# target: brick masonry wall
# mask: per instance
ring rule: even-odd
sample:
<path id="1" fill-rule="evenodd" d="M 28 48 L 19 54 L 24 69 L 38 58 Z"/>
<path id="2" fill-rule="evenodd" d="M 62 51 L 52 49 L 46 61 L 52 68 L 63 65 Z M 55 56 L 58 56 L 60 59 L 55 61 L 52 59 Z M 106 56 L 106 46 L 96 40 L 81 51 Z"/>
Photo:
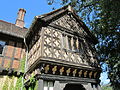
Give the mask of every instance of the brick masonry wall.
<path id="1" fill-rule="evenodd" d="M 8 68 L 6 69 L 11 68 L 12 68 L 16 70 L 19 70 L 20 68 L 20 63 L 22 59 L 25 55 L 25 50 L 22 42 L 10 41 L 8 41 L 6 47 L 5 45 L 4 50 L 2 56 L 0 56 L 0 67 L 4 68 Z"/>

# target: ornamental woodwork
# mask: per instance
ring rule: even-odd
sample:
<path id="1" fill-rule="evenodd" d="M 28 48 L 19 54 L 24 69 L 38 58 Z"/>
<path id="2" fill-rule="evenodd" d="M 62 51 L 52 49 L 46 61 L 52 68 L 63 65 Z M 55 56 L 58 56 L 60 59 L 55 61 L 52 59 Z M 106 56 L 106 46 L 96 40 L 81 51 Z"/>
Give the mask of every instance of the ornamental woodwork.
<path id="1" fill-rule="evenodd" d="M 79 77 L 81 77 L 83 70 L 81 70 L 77 73 L 79 73 Z"/>
<path id="2" fill-rule="evenodd" d="M 37 18 L 35 23 L 33 23 L 37 25 L 33 25 L 33 29 L 37 29 L 31 31 L 33 37 L 30 44 L 31 48 L 32 49 L 29 49 L 27 65 L 28 65 L 28 71 L 24 78 L 28 81 L 34 72 L 36 78 L 39 79 L 44 78 L 42 79 L 51 80 L 58 80 L 59 77 L 59 79 L 64 81 L 63 78 L 64 77 L 68 79 L 70 78 L 75 79 L 76 82 L 77 80 L 78 79 L 82 79 L 95 80 L 95 84 L 96 83 L 100 74 L 100 68 L 99 70 L 97 59 L 95 58 L 96 54 L 96 53 L 93 47 L 92 48 L 93 44 L 89 42 L 91 41 L 88 39 L 92 39 L 92 35 L 89 34 L 91 34 L 88 29 L 88 32 L 86 26 L 84 26 L 83 22 L 77 20 L 77 17 L 73 16 L 75 15 L 68 12 L 63 15 L 64 14 L 60 14 L 61 16 L 59 17 L 60 16 L 56 13 L 58 12 L 54 12 L 47 15 L 50 15 L 50 17 L 46 15 L 35 17 Z M 53 16 L 56 15 L 58 15 L 58 17 L 57 18 Z M 38 33 L 35 32 L 40 32 Z M 53 77 L 50 76 L 52 75 Z M 48 23 L 47 21 L 48 19 Z"/>
<path id="3" fill-rule="evenodd" d="M 76 68 L 73 72 L 73 76 L 75 76 L 77 72 L 77 70 Z"/>
<path id="4" fill-rule="evenodd" d="M 65 31 L 62 31 L 57 28 L 53 27 L 48 25 L 49 26 L 43 27 L 42 26 L 41 32 L 39 32 L 40 35 L 37 34 L 35 35 L 40 36 L 30 50 L 28 54 L 28 68 L 35 62 L 38 60 L 41 60 L 40 57 L 43 58 L 52 59 L 56 62 L 61 62 L 61 61 L 65 63 L 67 62 L 70 63 L 79 64 L 90 65 L 90 63 L 96 63 L 98 62 L 94 59 L 93 58 L 93 54 L 91 53 L 92 51 L 90 50 L 86 40 L 84 39 L 86 38 L 82 38 L 76 35 L 71 34 Z M 64 15 L 64 16 L 52 22 L 52 24 L 58 25 L 58 27 L 60 26 L 65 28 L 72 32 L 76 32 L 82 35 L 83 37 L 86 34 L 79 24 L 72 16 L 73 15 Z M 62 75 L 62 72 L 61 73 Z"/>
<path id="5" fill-rule="evenodd" d="M 54 68 L 52 68 L 52 70 L 53 73 L 54 75 L 57 70 L 57 66 L 54 66 Z"/>
<path id="6" fill-rule="evenodd" d="M 48 73 L 49 69 L 49 65 L 46 65 L 45 69 L 45 73 Z"/>
<path id="7" fill-rule="evenodd" d="M 70 30 L 73 31 L 77 32 L 82 34 L 85 33 L 79 24 L 74 17 L 70 14 L 69 15 L 65 15 L 53 22 L 55 24 L 61 26 Z"/>
<path id="8" fill-rule="evenodd" d="M 67 75 L 68 77 L 71 71 L 71 68 L 68 68 L 68 70 L 66 70 Z"/>
<path id="9" fill-rule="evenodd" d="M 92 70 L 89 74 L 90 79 L 92 76 L 92 72 L 93 74 Z"/>
<path id="10" fill-rule="evenodd" d="M 94 70 L 90 69 L 92 70 L 88 69 L 81 69 L 73 67 L 64 66 L 58 65 L 53 64 L 55 65 L 53 65 L 49 63 L 44 64 L 46 65 L 42 65 L 42 67 L 37 68 L 33 70 L 33 72 L 26 75 L 25 74 L 25 78 L 26 80 L 31 79 L 29 78 L 33 75 L 37 76 L 40 75 L 54 75 L 59 77 L 60 76 L 66 76 L 67 79 L 68 75 L 70 77 L 74 77 L 87 78 L 94 79 L 98 79 L 100 74 L 100 70 L 97 70 L 97 71 L 93 69 Z M 41 69 L 42 68 L 44 69 Z"/>
<path id="11" fill-rule="evenodd" d="M 27 67 L 30 67 L 41 55 L 41 39 L 42 41 L 41 36 L 36 43 L 36 45 L 35 43 L 29 52 L 28 55 Z"/>
<path id="12" fill-rule="evenodd" d="M 62 75 L 64 71 L 64 67 L 63 66 L 60 70 L 60 75 Z"/>
<path id="13" fill-rule="evenodd" d="M 89 71 L 85 71 L 84 73 L 84 77 L 87 77 L 87 72 Z"/>

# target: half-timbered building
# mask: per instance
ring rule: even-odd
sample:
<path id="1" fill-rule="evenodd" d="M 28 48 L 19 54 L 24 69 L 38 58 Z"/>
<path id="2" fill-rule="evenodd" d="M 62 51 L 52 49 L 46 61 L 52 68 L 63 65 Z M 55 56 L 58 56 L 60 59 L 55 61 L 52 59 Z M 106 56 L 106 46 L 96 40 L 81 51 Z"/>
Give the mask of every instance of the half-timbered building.
<path id="1" fill-rule="evenodd" d="M 27 48 L 26 47 L 27 53 L 27 57 L 26 72 L 24 77 L 25 79 L 25 85 L 26 87 L 30 87 L 29 81 L 30 82 L 31 81 L 31 77 L 34 77 L 38 82 L 37 81 L 38 86 L 38 90 L 100 90 L 99 84 L 100 80 L 99 79 L 101 70 L 97 58 L 96 50 L 95 49 L 95 44 L 99 43 L 98 42 L 96 38 L 88 28 L 83 22 L 81 19 L 75 12 L 71 6 L 68 5 L 49 13 L 35 17 L 33 22 L 29 29 L 29 30 L 25 37 L 25 41 Z"/>

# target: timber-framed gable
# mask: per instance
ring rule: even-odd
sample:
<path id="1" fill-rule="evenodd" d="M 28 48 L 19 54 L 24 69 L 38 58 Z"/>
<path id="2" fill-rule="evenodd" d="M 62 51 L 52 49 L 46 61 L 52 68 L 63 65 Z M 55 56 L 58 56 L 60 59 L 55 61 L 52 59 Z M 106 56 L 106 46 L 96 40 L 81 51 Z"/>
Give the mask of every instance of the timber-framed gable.
<path id="1" fill-rule="evenodd" d="M 101 70 L 96 55 L 97 57 L 96 52 L 94 46 L 98 41 L 95 37 L 87 27 L 76 14 L 72 9 L 71 6 L 66 6 L 61 8 L 50 13 L 39 16 L 36 16 L 28 32 L 25 37 L 28 48 L 27 69 L 25 75 L 25 81 L 26 79 L 25 86 L 29 82 L 30 78 L 33 74 L 37 79 L 41 79 L 45 80 L 54 81 L 58 80 L 59 81 L 66 81 L 81 82 L 85 80 L 86 80 L 86 83 L 99 83 L 99 78 Z"/>

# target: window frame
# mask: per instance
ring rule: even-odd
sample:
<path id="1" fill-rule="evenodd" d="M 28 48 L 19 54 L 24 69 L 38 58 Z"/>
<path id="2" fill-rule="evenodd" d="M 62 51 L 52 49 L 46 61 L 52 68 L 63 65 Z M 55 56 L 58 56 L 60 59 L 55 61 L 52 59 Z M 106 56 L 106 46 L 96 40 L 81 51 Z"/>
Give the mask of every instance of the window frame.
<path id="1" fill-rule="evenodd" d="M 6 41 L 0 40 L 0 46 L 1 44 L 1 42 L 5 44 L 1 46 L 4 46 L 3 47 L 0 53 L 0 55 L 3 55 L 5 46 L 6 45 Z"/>
<path id="2" fill-rule="evenodd" d="M 79 53 L 84 52 L 84 46 L 85 48 L 84 44 L 83 46 L 84 40 L 77 36 L 76 36 L 65 34 L 63 32 L 62 37 L 62 49 L 65 50 L 76 53 Z"/>
<path id="3" fill-rule="evenodd" d="M 68 43 L 68 50 L 71 50 L 71 52 L 73 47 L 72 44 L 72 36 L 67 36 L 67 38 L 68 38 L 66 43 Z"/>

